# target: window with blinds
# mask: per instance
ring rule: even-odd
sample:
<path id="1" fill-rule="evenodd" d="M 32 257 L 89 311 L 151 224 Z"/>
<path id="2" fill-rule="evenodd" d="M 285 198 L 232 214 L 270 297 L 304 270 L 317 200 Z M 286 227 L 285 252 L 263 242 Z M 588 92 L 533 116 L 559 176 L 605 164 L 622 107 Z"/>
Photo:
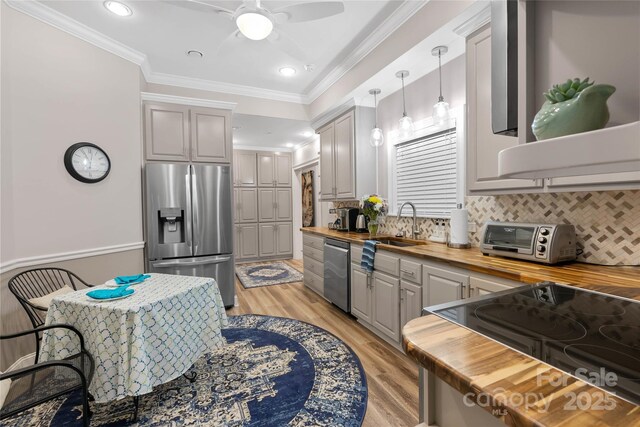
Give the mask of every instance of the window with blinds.
<path id="1" fill-rule="evenodd" d="M 418 216 L 429 217 L 448 216 L 452 209 L 456 209 L 457 197 L 457 156 L 456 129 L 452 128 L 442 132 L 396 146 L 396 189 L 396 193 L 397 209 L 404 201 L 410 201 L 415 204 Z"/>

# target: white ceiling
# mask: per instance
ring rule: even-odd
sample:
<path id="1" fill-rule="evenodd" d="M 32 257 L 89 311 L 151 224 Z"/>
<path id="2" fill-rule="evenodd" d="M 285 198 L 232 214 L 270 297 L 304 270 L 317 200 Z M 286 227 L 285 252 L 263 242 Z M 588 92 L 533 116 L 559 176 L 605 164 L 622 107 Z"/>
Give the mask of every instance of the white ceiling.
<path id="1" fill-rule="evenodd" d="M 343 14 L 303 23 L 276 23 L 276 28 L 289 38 L 289 42 L 297 45 L 306 58 L 295 58 L 278 47 L 277 42 L 248 40 L 231 36 L 237 28 L 227 15 L 216 13 L 214 9 L 185 0 L 170 1 L 154 0 L 121 0 L 133 10 L 133 16 L 122 18 L 106 11 L 102 0 L 41 0 L 43 4 L 145 55 L 152 72 L 298 94 L 306 94 L 329 73 L 340 65 L 359 44 L 388 18 L 404 1 L 391 0 L 345 0 Z M 262 6 L 272 10 L 301 2 L 263 0 Z M 242 1 L 222 1 L 201 0 L 233 10 L 241 5 Z M 287 78 L 277 73 L 282 66 L 291 66 L 297 69 L 296 76 Z M 187 50 L 197 50 L 204 53 L 204 58 L 193 58 L 186 55 Z M 303 69 L 305 64 L 315 64 L 315 70 L 309 73 Z"/>
<path id="2" fill-rule="evenodd" d="M 233 147 L 238 149 L 245 148 L 264 148 L 277 149 L 285 151 L 289 151 L 293 149 L 298 145 L 310 139 L 313 135 L 313 130 L 310 126 L 309 122 L 287 119 L 241 114 L 234 114 L 233 119 Z M 306 135 L 305 132 L 312 133 Z"/>

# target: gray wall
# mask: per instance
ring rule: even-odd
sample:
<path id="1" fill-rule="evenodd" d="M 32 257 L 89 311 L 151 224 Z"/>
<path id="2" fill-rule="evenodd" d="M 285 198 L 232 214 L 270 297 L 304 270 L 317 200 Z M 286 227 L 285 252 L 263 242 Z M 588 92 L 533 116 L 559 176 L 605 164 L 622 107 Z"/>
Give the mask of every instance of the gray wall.
<path id="1" fill-rule="evenodd" d="M 0 222 L 2 234 L 0 260 L 4 272 L 0 281 L 1 329 L 3 333 L 29 327 L 28 319 L 7 289 L 6 282 L 17 270 L 5 270 L 19 261 L 25 267 L 39 259 L 68 258 L 90 251 L 142 242 L 140 73 L 138 66 L 10 8 L 1 2 L 1 20 L 2 66 L 1 71 L 2 113 Z M 63 164 L 64 151 L 72 144 L 81 141 L 93 142 L 107 151 L 112 163 L 111 174 L 102 183 L 87 185 L 74 180 L 66 171 Z M 142 250 L 98 256 L 58 263 L 84 274 L 88 281 L 102 282 L 115 275 L 142 272 Z M 29 346 L 11 347 L 3 345 L 0 369 L 4 369 L 19 357 L 33 350 Z"/>

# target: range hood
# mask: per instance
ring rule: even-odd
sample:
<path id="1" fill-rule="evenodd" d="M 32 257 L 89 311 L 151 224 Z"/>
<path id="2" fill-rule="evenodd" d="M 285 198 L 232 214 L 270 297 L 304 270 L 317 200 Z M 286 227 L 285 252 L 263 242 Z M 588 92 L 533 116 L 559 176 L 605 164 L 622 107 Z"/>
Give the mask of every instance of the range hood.
<path id="1" fill-rule="evenodd" d="M 523 144 L 500 151 L 498 169 L 501 178 L 513 178 L 532 179 L 629 172 L 640 171 L 640 121 L 593 131 Z"/>

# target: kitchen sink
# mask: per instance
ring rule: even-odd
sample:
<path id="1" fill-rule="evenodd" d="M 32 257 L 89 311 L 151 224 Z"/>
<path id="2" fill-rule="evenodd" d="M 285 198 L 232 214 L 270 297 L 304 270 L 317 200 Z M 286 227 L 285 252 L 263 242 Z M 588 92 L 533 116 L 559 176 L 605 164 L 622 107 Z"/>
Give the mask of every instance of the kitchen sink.
<path id="1" fill-rule="evenodd" d="M 400 238 L 388 237 L 382 237 L 378 238 L 372 238 L 371 240 L 377 241 L 382 244 L 400 247 L 408 247 L 413 246 L 424 245 L 428 242 L 424 241 L 416 240 Z"/>

